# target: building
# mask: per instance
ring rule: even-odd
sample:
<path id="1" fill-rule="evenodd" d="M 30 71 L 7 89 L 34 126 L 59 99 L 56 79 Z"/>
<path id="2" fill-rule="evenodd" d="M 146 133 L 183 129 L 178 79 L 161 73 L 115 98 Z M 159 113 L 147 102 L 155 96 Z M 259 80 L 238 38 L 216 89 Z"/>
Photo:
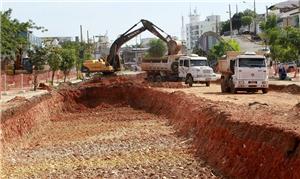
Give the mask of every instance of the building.
<path id="1" fill-rule="evenodd" d="M 142 59 L 145 55 L 147 51 L 149 48 L 145 47 L 147 48 L 137 48 L 129 47 L 125 47 L 123 48 L 122 48 L 120 53 L 121 53 L 122 60 L 123 60 L 125 64 L 128 63 L 132 63 L 137 64 L 141 63 Z"/>
<path id="2" fill-rule="evenodd" d="M 300 1 L 298 0 L 288 0 L 290 1 L 286 1 L 279 3 L 273 5 L 268 8 L 270 10 L 270 14 L 275 14 L 278 18 L 278 26 L 283 27 L 289 26 L 296 27 L 300 27 Z"/>
<path id="3" fill-rule="evenodd" d="M 46 46 L 50 45 L 54 45 L 55 46 L 60 45 L 65 42 L 70 41 L 72 41 L 72 37 L 41 37 L 42 40 L 44 45 Z"/>
<path id="4" fill-rule="evenodd" d="M 214 32 L 219 33 L 220 23 L 220 17 L 219 15 L 215 15 L 207 16 L 205 20 L 204 21 L 200 21 L 200 16 L 198 15 L 196 10 L 194 10 L 194 14 L 190 13 L 189 18 L 189 22 L 190 23 L 186 24 L 186 43 L 187 47 L 189 50 L 194 48 L 196 45 L 196 43 L 203 33 L 210 31 Z"/>
<path id="5" fill-rule="evenodd" d="M 98 38 L 99 39 L 95 42 L 95 46 L 94 57 L 97 59 L 102 58 L 108 55 L 109 53 L 110 48 L 111 44 L 109 41 L 109 39 L 107 35 L 101 35 L 97 36 L 94 36 Z"/>

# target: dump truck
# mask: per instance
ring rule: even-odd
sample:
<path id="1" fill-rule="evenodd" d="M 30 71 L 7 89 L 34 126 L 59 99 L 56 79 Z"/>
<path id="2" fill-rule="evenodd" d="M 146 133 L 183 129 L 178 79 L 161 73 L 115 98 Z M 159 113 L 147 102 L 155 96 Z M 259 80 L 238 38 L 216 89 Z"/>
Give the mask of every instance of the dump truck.
<path id="1" fill-rule="evenodd" d="M 172 81 L 183 81 L 191 86 L 195 83 L 205 83 L 209 87 L 211 81 L 216 81 L 217 77 L 212 68 L 208 66 L 207 59 L 206 57 L 201 57 L 195 54 L 187 55 L 178 54 L 176 55 L 171 55 L 163 57 L 157 58 L 145 58 L 142 60 L 141 67 L 143 71 L 146 71 L 148 80 L 153 82 Z"/>
<path id="2" fill-rule="evenodd" d="M 239 91 L 256 92 L 261 89 L 263 93 L 267 93 L 269 85 L 268 84 L 268 77 L 267 64 L 265 56 L 256 54 L 255 52 L 247 52 L 243 53 L 235 52 L 227 52 L 226 56 L 218 61 L 218 70 L 221 74 L 221 90 L 223 93 L 227 92 L 236 93 Z"/>

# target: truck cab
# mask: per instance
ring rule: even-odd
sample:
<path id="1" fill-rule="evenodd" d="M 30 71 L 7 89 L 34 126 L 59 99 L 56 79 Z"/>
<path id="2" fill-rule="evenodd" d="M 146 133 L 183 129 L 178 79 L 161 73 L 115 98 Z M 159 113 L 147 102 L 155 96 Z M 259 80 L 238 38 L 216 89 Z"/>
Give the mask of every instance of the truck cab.
<path id="1" fill-rule="evenodd" d="M 205 86 L 210 86 L 210 82 L 212 81 L 216 81 L 217 77 L 212 68 L 208 66 L 207 58 L 206 57 L 202 57 L 193 54 L 189 56 L 183 56 L 179 58 L 178 74 L 179 78 L 180 78 L 184 79 L 186 84 L 190 84 L 188 85 L 191 86 L 194 84 L 192 83 L 204 83 L 207 85 Z"/>
<path id="2" fill-rule="evenodd" d="M 268 79 L 267 64 L 265 56 L 261 55 L 257 55 L 253 52 L 247 52 L 244 54 L 239 55 L 232 59 L 230 59 L 228 73 L 222 73 L 221 84 L 222 92 L 227 92 L 232 91 L 230 92 L 235 93 L 238 91 L 257 92 L 255 91 L 262 90 L 263 94 L 268 92 Z"/>

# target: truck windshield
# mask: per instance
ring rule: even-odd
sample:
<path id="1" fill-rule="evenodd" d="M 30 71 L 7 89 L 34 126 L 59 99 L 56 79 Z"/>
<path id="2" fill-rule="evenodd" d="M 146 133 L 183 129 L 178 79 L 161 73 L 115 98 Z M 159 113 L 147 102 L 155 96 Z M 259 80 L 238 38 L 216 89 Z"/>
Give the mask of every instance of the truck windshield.
<path id="1" fill-rule="evenodd" d="M 209 66 L 207 64 L 207 60 L 190 60 L 191 67 L 192 66 Z"/>
<path id="2" fill-rule="evenodd" d="M 240 58 L 239 61 L 239 67 L 266 67 L 265 59 L 261 58 Z"/>

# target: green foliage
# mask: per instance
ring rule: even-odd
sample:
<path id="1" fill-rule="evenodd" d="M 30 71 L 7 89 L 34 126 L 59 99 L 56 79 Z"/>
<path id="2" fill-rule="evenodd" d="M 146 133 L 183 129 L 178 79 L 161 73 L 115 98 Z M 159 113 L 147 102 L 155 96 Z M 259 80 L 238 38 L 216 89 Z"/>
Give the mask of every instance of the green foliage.
<path id="1" fill-rule="evenodd" d="M 200 56 L 206 56 L 207 55 L 205 51 L 199 48 L 195 47 L 192 52 L 194 54 L 196 54 Z"/>
<path id="2" fill-rule="evenodd" d="M 62 60 L 60 64 L 59 69 L 65 73 L 63 74 L 68 74 L 70 70 L 74 67 L 76 59 L 76 57 L 75 50 L 73 49 L 63 49 L 62 48 L 61 53 Z"/>
<path id="3" fill-rule="evenodd" d="M 256 16 L 255 12 L 253 10 L 247 9 L 243 11 L 243 16 L 249 16 L 253 18 Z"/>
<path id="4" fill-rule="evenodd" d="M 248 30 L 250 31 L 250 26 L 253 20 L 254 19 L 250 16 L 243 16 L 241 20 L 243 26 L 248 26 Z"/>
<path id="5" fill-rule="evenodd" d="M 271 15 L 267 17 L 267 21 L 261 22 L 260 25 L 260 29 L 264 32 L 266 32 L 273 29 L 277 27 L 277 19 L 276 15 Z"/>
<path id="6" fill-rule="evenodd" d="M 154 39 L 149 42 L 150 49 L 149 47 L 148 52 L 148 56 L 153 57 L 161 57 L 166 53 L 166 49 L 167 49 L 165 44 L 162 40 L 158 39 Z"/>
<path id="7" fill-rule="evenodd" d="M 208 58 L 210 60 L 216 60 L 226 54 L 227 51 L 240 51 L 240 47 L 237 41 L 233 39 L 231 39 L 227 41 L 221 41 L 212 48 L 209 53 Z"/>
<path id="8" fill-rule="evenodd" d="M 232 16 L 232 28 L 238 30 L 240 29 L 242 25 L 246 25 L 250 26 L 250 25 L 255 17 L 256 16 L 255 12 L 249 9 L 246 9 L 245 11 L 237 13 Z M 224 32 L 230 31 L 230 21 L 228 20 L 221 24 L 221 34 L 224 34 Z M 248 18 L 243 18 L 243 17 L 247 17 Z M 251 21 L 250 23 L 250 19 L 251 17 Z"/>
<path id="9" fill-rule="evenodd" d="M 24 52 L 23 51 L 27 49 L 28 45 L 28 41 L 26 33 L 31 29 L 35 29 L 40 30 L 43 32 L 48 30 L 43 27 L 37 26 L 36 25 L 36 24 L 30 20 L 27 22 L 20 22 L 16 19 L 12 19 L 11 17 L 12 9 L 3 12 L 1 12 L 1 55 L 9 58 L 10 59 L 14 59 L 15 55 L 20 55 Z"/>
<path id="10" fill-rule="evenodd" d="M 54 48 L 49 49 L 49 52 L 47 56 L 47 60 L 50 67 L 51 71 L 55 72 L 55 71 L 59 70 L 59 67 L 62 60 L 61 53 L 61 49 L 57 48 L 54 47 Z"/>
<path id="11" fill-rule="evenodd" d="M 267 21 L 260 24 L 260 27 L 263 32 L 260 35 L 264 40 L 266 44 L 270 46 L 271 52 L 271 56 L 273 60 L 277 60 L 281 62 L 289 61 L 298 60 L 300 56 L 300 30 L 292 27 L 280 28 L 277 27 L 277 17 L 274 15 L 270 15 L 272 16 L 268 16 Z"/>
<path id="12" fill-rule="evenodd" d="M 230 21 L 228 20 L 226 21 L 221 23 L 221 33 L 220 31 L 221 35 L 223 35 L 225 31 L 226 32 L 230 31 Z"/>
<path id="13" fill-rule="evenodd" d="M 233 15 L 232 20 L 232 25 L 233 29 L 237 29 L 239 31 L 242 25 L 242 20 L 241 20 L 243 16 L 243 13 L 241 12 L 239 13 L 237 13 Z"/>
<path id="14" fill-rule="evenodd" d="M 36 70 L 43 70 L 44 68 L 45 63 L 46 65 L 47 59 L 47 49 L 45 48 L 38 47 L 34 47 L 34 49 L 33 50 L 29 50 L 28 53 L 30 61 L 30 62 L 33 66 L 33 69 Z"/>
<path id="15" fill-rule="evenodd" d="M 34 47 L 34 49 L 33 50 L 29 50 L 28 53 L 30 60 L 30 61 L 33 66 L 34 82 L 33 81 L 34 87 L 34 92 L 37 88 L 38 84 L 37 78 L 39 69 L 40 70 L 43 70 L 45 65 L 47 61 L 47 49 L 45 48 L 38 47 Z"/>

